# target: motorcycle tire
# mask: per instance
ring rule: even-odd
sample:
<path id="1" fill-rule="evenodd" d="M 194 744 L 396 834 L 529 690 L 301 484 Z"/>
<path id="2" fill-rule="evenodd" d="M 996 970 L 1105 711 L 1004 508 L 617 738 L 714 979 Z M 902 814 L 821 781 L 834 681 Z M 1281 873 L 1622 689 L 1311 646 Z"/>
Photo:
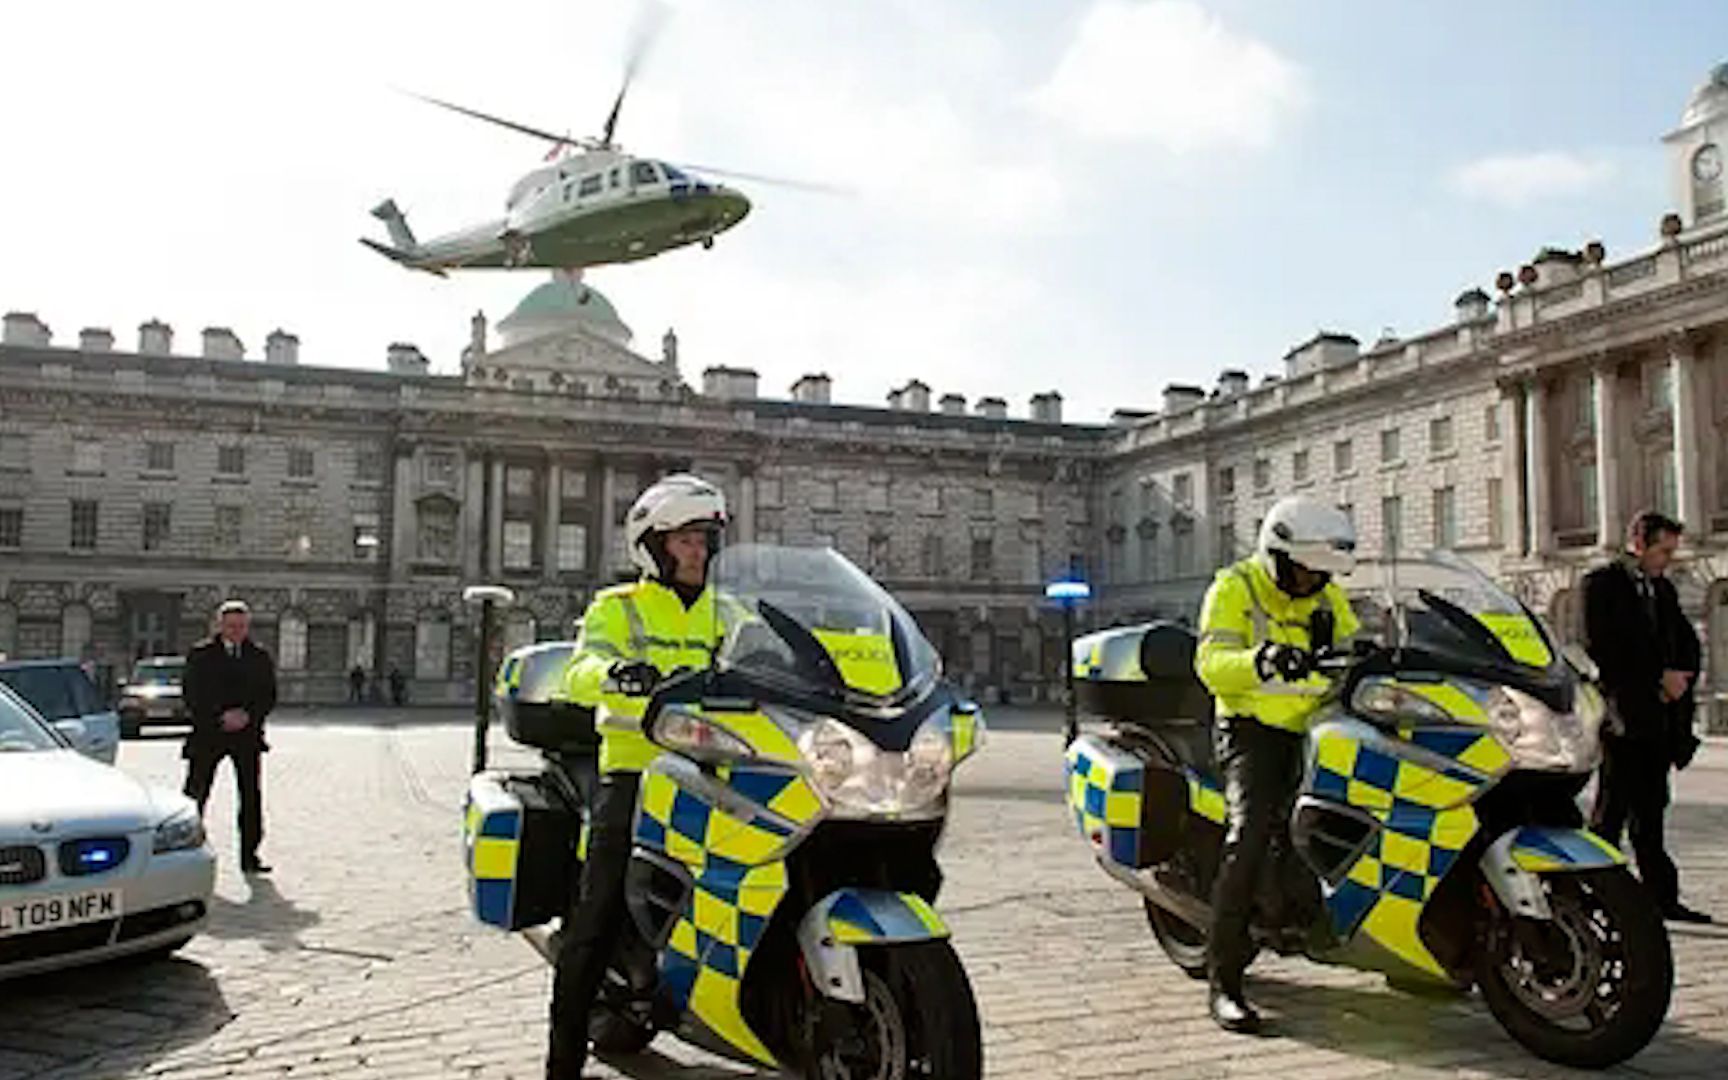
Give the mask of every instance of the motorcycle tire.
<path id="1" fill-rule="evenodd" d="M 616 1012 L 602 1003 L 597 1003 L 589 1019 L 589 1039 L 595 1051 L 604 1054 L 637 1054 L 646 1049 L 655 1037 L 656 1033 L 652 1028 L 639 1024 Z"/>
<path id="2" fill-rule="evenodd" d="M 846 1077 L 850 1080 L 896 1080 L 915 1076 L 927 1080 L 981 1080 L 983 1054 L 979 1016 L 968 978 L 949 941 L 941 940 L 862 949 L 866 1001 L 856 1009 L 858 1029 L 852 1054 L 842 1062 L 835 1049 L 811 1047 L 811 1059 L 804 1072 L 810 1080 Z"/>
<path id="3" fill-rule="evenodd" d="M 1205 930 L 1194 927 L 1161 907 L 1149 899 L 1143 899 L 1146 918 L 1156 940 L 1168 958 L 1189 977 L 1200 981 L 1208 978 L 1208 936 Z"/>
<path id="4" fill-rule="evenodd" d="M 1525 957 L 1511 919 L 1500 915 L 1489 928 L 1486 945 L 1478 955 L 1477 980 L 1490 1011 L 1514 1039 L 1538 1057 L 1571 1067 L 1602 1069 L 1628 1059 L 1649 1044 L 1666 1015 L 1673 983 L 1672 954 L 1666 928 L 1649 894 L 1626 867 L 1542 875 L 1555 920 L 1523 928 L 1547 936 L 1549 944 L 1566 944 L 1567 954 Z M 1554 971 L 1573 972 L 1571 979 L 1542 982 L 1537 962 Z"/>

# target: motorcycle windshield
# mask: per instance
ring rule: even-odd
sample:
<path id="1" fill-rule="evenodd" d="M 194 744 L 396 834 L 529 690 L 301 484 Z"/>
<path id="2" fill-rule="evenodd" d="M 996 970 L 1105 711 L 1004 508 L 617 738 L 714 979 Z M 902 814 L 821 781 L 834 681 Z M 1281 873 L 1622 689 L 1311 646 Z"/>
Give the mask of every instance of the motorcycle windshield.
<path id="1" fill-rule="evenodd" d="M 878 706 L 901 704 L 921 696 L 940 675 L 939 656 L 901 605 L 867 575 L 834 550 L 747 544 L 725 547 L 716 558 L 709 575 L 718 595 L 717 614 L 723 625 L 715 666 L 781 685 L 794 692 L 821 695 Z"/>
<path id="2" fill-rule="evenodd" d="M 1470 562 L 1450 552 L 1434 551 L 1420 557 L 1363 562 L 1347 582 L 1348 589 L 1384 617 L 1383 635 L 1388 644 L 1406 647 L 1472 664 L 1497 668 L 1512 667 L 1545 674 L 1554 671 L 1563 659 L 1551 635 L 1529 609 Z"/>

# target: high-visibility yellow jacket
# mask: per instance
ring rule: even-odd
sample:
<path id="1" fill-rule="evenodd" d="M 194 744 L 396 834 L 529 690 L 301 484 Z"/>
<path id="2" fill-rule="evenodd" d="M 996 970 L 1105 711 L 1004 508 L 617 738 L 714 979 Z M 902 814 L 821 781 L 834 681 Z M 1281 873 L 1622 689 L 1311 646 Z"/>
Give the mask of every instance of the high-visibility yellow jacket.
<path id="1" fill-rule="evenodd" d="M 1202 604 L 1196 673 L 1215 698 L 1218 717 L 1251 716 L 1272 727 L 1302 733 L 1330 682 L 1317 674 L 1299 682 L 1263 681 L 1254 663 L 1260 644 L 1269 641 L 1311 648 L 1310 617 L 1321 604 L 1330 604 L 1334 613 L 1334 643 L 1343 645 L 1360 627 L 1341 587 L 1332 582 L 1312 597 L 1294 598 L 1282 591 L 1257 557 L 1249 557 L 1219 571 Z"/>
<path id="2" fill-rule="evenodd" d="M 701 669 L 709 666 L 712 650 L 721 642 L 724 633 L 713 588 L 705 589 L 688 608 L 673 590 L 655 580 L 647 579 L 602 590 L 595 596 L 584 616 L 577 648 L 564 672 L 563 698 L 596 709 L 596 727 L 601 737 L 599 768 L 603 772 L 642 771 L 658 756 L 659 750 L 640 729 L 647 699 L 605 691 L 604 683 L 612 666 L 620 661 L 642 661 L 653 665 L 663 676 L 681 667 Z"/>

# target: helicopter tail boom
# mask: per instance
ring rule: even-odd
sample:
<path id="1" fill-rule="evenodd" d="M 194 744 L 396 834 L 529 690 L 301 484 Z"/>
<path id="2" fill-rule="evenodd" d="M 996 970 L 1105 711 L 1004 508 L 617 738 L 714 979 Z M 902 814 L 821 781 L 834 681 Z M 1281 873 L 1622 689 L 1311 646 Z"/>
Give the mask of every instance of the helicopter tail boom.
<path id="1" fill-rule="evenodd" d="M 410 255 L 418 249 L 419 245 L 407 223 L 405 216 L 393 199 L 387 198 L 371 211 L 374 216 L 385 222 L 392 243 L 396 249 L 405 255 Z"/>

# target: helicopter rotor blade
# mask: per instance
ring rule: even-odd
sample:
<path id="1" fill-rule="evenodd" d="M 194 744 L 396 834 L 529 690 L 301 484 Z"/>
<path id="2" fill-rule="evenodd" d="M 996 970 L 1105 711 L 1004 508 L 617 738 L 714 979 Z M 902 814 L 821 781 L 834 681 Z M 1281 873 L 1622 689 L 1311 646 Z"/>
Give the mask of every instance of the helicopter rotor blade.
<path id="1" fill-rule="evenodd" d="M 466 116 L 486 122 L 523 134 L 558 144 L 572 144 L 578 142 L 567 135 L 561 135 L 460 105 L 419 94 L 410 94 L 422 101 Z"/>
<path id="2" fill-rule="evenodd" d="M 767 175 L 682 162 L 675 162 L 676 167 L 695 173 L 764 184 L 818 194 L 847 197 L 855 196 L 857 192 L 853 189 L 837 185 Z"/>
<path id="3" fill-rule="evenodd" d="M 649 0 L 643 6 L 632 32 L 621 85 L 604 123 L 602 133 L 598 141 L 601 148 L 612 147 L 621 108 L 630 87 L 665 23 L 671 11 L 662 0 Z"/>

